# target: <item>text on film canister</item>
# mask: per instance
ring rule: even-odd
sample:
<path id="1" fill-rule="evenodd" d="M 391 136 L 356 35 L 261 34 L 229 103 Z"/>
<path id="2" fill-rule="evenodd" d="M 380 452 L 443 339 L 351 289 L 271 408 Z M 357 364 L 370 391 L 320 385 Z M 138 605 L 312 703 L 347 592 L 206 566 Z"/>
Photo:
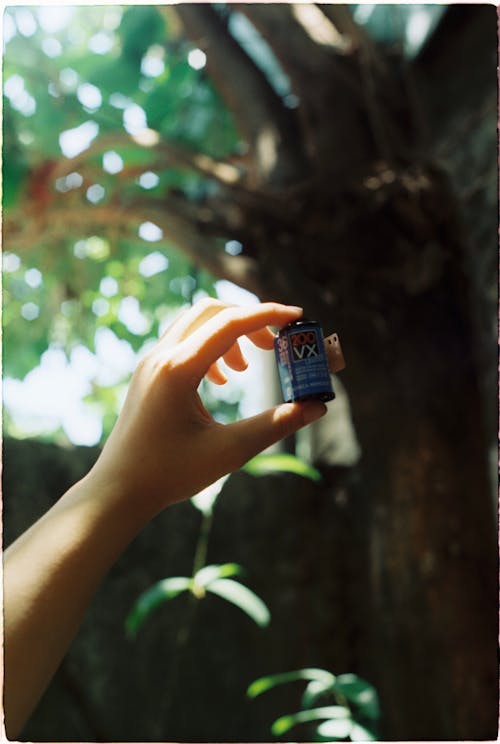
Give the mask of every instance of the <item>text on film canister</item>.
<path id="1" fill-rule="evenodd" d="M 280 330 L 274 340 L 274 346 L 283 398 L 287 402 L 310 399 L 318 399 L 326 402 L 336 397 L 332 387 L 327 357 L 325 351 L 323 335 L 320 325 L 315 321 L 298 320 L 291 323 Z"/>

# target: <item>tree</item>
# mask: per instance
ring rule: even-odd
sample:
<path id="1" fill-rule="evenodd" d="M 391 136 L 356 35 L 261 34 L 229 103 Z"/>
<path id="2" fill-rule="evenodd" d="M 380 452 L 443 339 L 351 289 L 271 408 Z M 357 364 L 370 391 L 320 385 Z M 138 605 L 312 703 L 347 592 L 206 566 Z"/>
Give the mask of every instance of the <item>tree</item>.
<path id="1" fill-rule="evenodd" d="M 34 148 L 22 148 L 20 157 L 5 160 L 6 184 L 24 183 L 24 190 L 5 215 L 5 241 L 10 252 L 28 251 L 33 264 L 59 278 L 47 290 L 53 305 L 45 314 L 44 339 L 54 333 L 53 318 L 63 300 L 72 327 L 59 332 L 69 349 L 78 337 L 92 344 L 93 332 L 78 317 L 78 296 L 90 307 L 96 302 L 104 265 L 111 276 L 117 256 L 126 261 L 124 293 L 152 306 L 166 293 L 161 276 L 147 285 L 137 276 L 137 226 L 152 223 L 169 239 L 169 255 L 186 277 L 192 266 L 269 298 L 303 304 L 309 316 L 341 332 L 349 362 L 345 378 L 363 454 L 356 471 L 344 484 L 357 551 L 340 557 L 332 582 L 340 582 L 347 567 L 353 583 L 346 600 L 352 624 L 350 657 L 380 692 L 385 738 L 490 738 L 496 726 L 496 640 L 495 523 L 486 456 L 493 440 L 493 281 L 496 189 L 495 148 L 496 72 L 496 15 L 492 6 L 450 6 L 417 56 L 407 57 L 398 44 L 355 21 L 354 6 L 263 4 L 241 6 L 181 4 L 173 8 L 129 7 L 116 28 L 121 41 L 121 57 L 75 58 L 79 76 L 108 94 L 99 111 L 87 102 L 92 144 L 72 157 L 61 158 L 53 133 L 82 120 L 69 75 L 59 75 L 60 90 L 37 100 L 36 120 L 48 141 L 36 135 L 39 156 L 43 144 L 47 157 L 26 163 Z M 6 145 L 13 154 L 28 137 L 26 116 L 6 106 Z M 167 51 L 168 74 L 148 86 L 140 76 L 144 58 Z M 145 339 L 123 327 L 111 300 L 98 319 L 138 347 Z M 6 286 L 6 321 L 12 323 L 11 343 L 17 343 L 14 315 L 27 303 L 22 290 Z M 149 125 L 118 131 L 120 105 L 133 117 L 133 101 L 141 105 Z M 81 254 L 91 259 L 74 271 L 79 255 L 68 258 L 68 238 L 88 237 Z M 119 172 L 101 171 L 102 155 L 113 151 L 121 160 Z M 206 53 L 206 69 L 185 62 L 188 48 Z M 246 43 L 250 28 L 270 50 L 268 56 Z M 159 174 L 147 193 L 136 179 L 147 171 Z M 160 318 L 151 311 L 148 332 L 155 332 Z M 186 286 L 180 285 L 172 304 L 186 299 Z M 199 274 L 190 291 L 209 282 Z M 23 61 L 36 76 L 35 57 Z M 19 138 L 9 139 L 11 116 Z M 489 282 L 490 299 L 483 297 L 484 281 Z M 6 61 L 6 76 L 19 65 Z M 72 273 L 61 283 L 61 268 Z M 331 472 L 333 493 L 340 487 Z"/>

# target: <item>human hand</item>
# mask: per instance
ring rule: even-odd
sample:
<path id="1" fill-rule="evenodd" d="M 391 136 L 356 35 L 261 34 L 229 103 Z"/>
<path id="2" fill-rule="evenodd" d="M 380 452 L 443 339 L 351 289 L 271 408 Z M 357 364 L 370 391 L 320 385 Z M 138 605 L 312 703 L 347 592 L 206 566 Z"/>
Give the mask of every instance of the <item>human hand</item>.
<path id="1" fill-rule="evenodd" d="M 139 498 L 150 517 L 172 503 L 191 497 L 226 473 L 236 470 L 257 453 L 324 414 L 327 407 L 318 401 L 282 404 L 250 418 L 225 425 L 215 421 L 204 407 L 197 390 L 203 376 L 220 385 L 227 381 L 217 361 L 221 358 L 232 369 L 242 371 L 248 366 L 236 339 L 245 334 L 257 347 L 272 350 L 274 335 L 267 325 L 282 326 L 301 316 L 302 309 L 275 303 L 265 303 L 246 308 L 227 305 L 215 299 L 204 299 L 179 315 L 166 331 L 157 344 L 140 362 L 133 376 L 124 406 L 110 437 L 90 475 L 135 501 Z"/>

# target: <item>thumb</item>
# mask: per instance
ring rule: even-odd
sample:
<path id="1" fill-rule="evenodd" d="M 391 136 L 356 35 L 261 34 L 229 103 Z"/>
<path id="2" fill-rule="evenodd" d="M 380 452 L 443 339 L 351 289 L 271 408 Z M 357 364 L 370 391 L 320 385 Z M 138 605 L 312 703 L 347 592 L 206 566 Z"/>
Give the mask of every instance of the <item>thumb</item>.
<path id="1" fill-rule="evenodd" d="M 226 426 L 228 441 L 226 452 L 234 462 L 228 470 L 234 470 L 240 467 L 251 458 L 274 443 L 292 434 L 299 429 L 323 416 L 327 411 L 325 404 L 317 400 L 289 403 L 282 404 L 249 418 L 241 420 Z"/>

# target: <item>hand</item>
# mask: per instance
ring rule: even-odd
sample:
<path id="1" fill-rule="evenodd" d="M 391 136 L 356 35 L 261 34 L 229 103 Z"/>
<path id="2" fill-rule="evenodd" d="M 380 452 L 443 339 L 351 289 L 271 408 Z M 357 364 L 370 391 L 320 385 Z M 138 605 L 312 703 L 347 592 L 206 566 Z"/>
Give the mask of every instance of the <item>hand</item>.
<path id="1" fill-rule="evenodd" d="M 136 500 L 140 499 L 151 516 L 170 504 L 192 496 L 223 475 L 237 469 L 258 452 L 326 413 L 325 405 L 317 401 L 283 404 L 250 418 L 226 425 L 216 422 L 203 406 L 197 389 L 204 376 L 217 384 L 227 382 L 217 360 L 221 358 L 232 369 L 241 371 L 248 366 L 236 339 L 245 334 L 257 347 L 272 350 L 274 336 L 268 325 L 282 326 L 301 316 L 302 309 L 275 303 L 266 303 L 246 308 L 227 305 L 217 300 L 207 299 L 199 302 L 183 313 L 172 323 L 154 348 L 140 362 L 133 376 L 125 403 L 114 429 L 90 475 Z"/>

